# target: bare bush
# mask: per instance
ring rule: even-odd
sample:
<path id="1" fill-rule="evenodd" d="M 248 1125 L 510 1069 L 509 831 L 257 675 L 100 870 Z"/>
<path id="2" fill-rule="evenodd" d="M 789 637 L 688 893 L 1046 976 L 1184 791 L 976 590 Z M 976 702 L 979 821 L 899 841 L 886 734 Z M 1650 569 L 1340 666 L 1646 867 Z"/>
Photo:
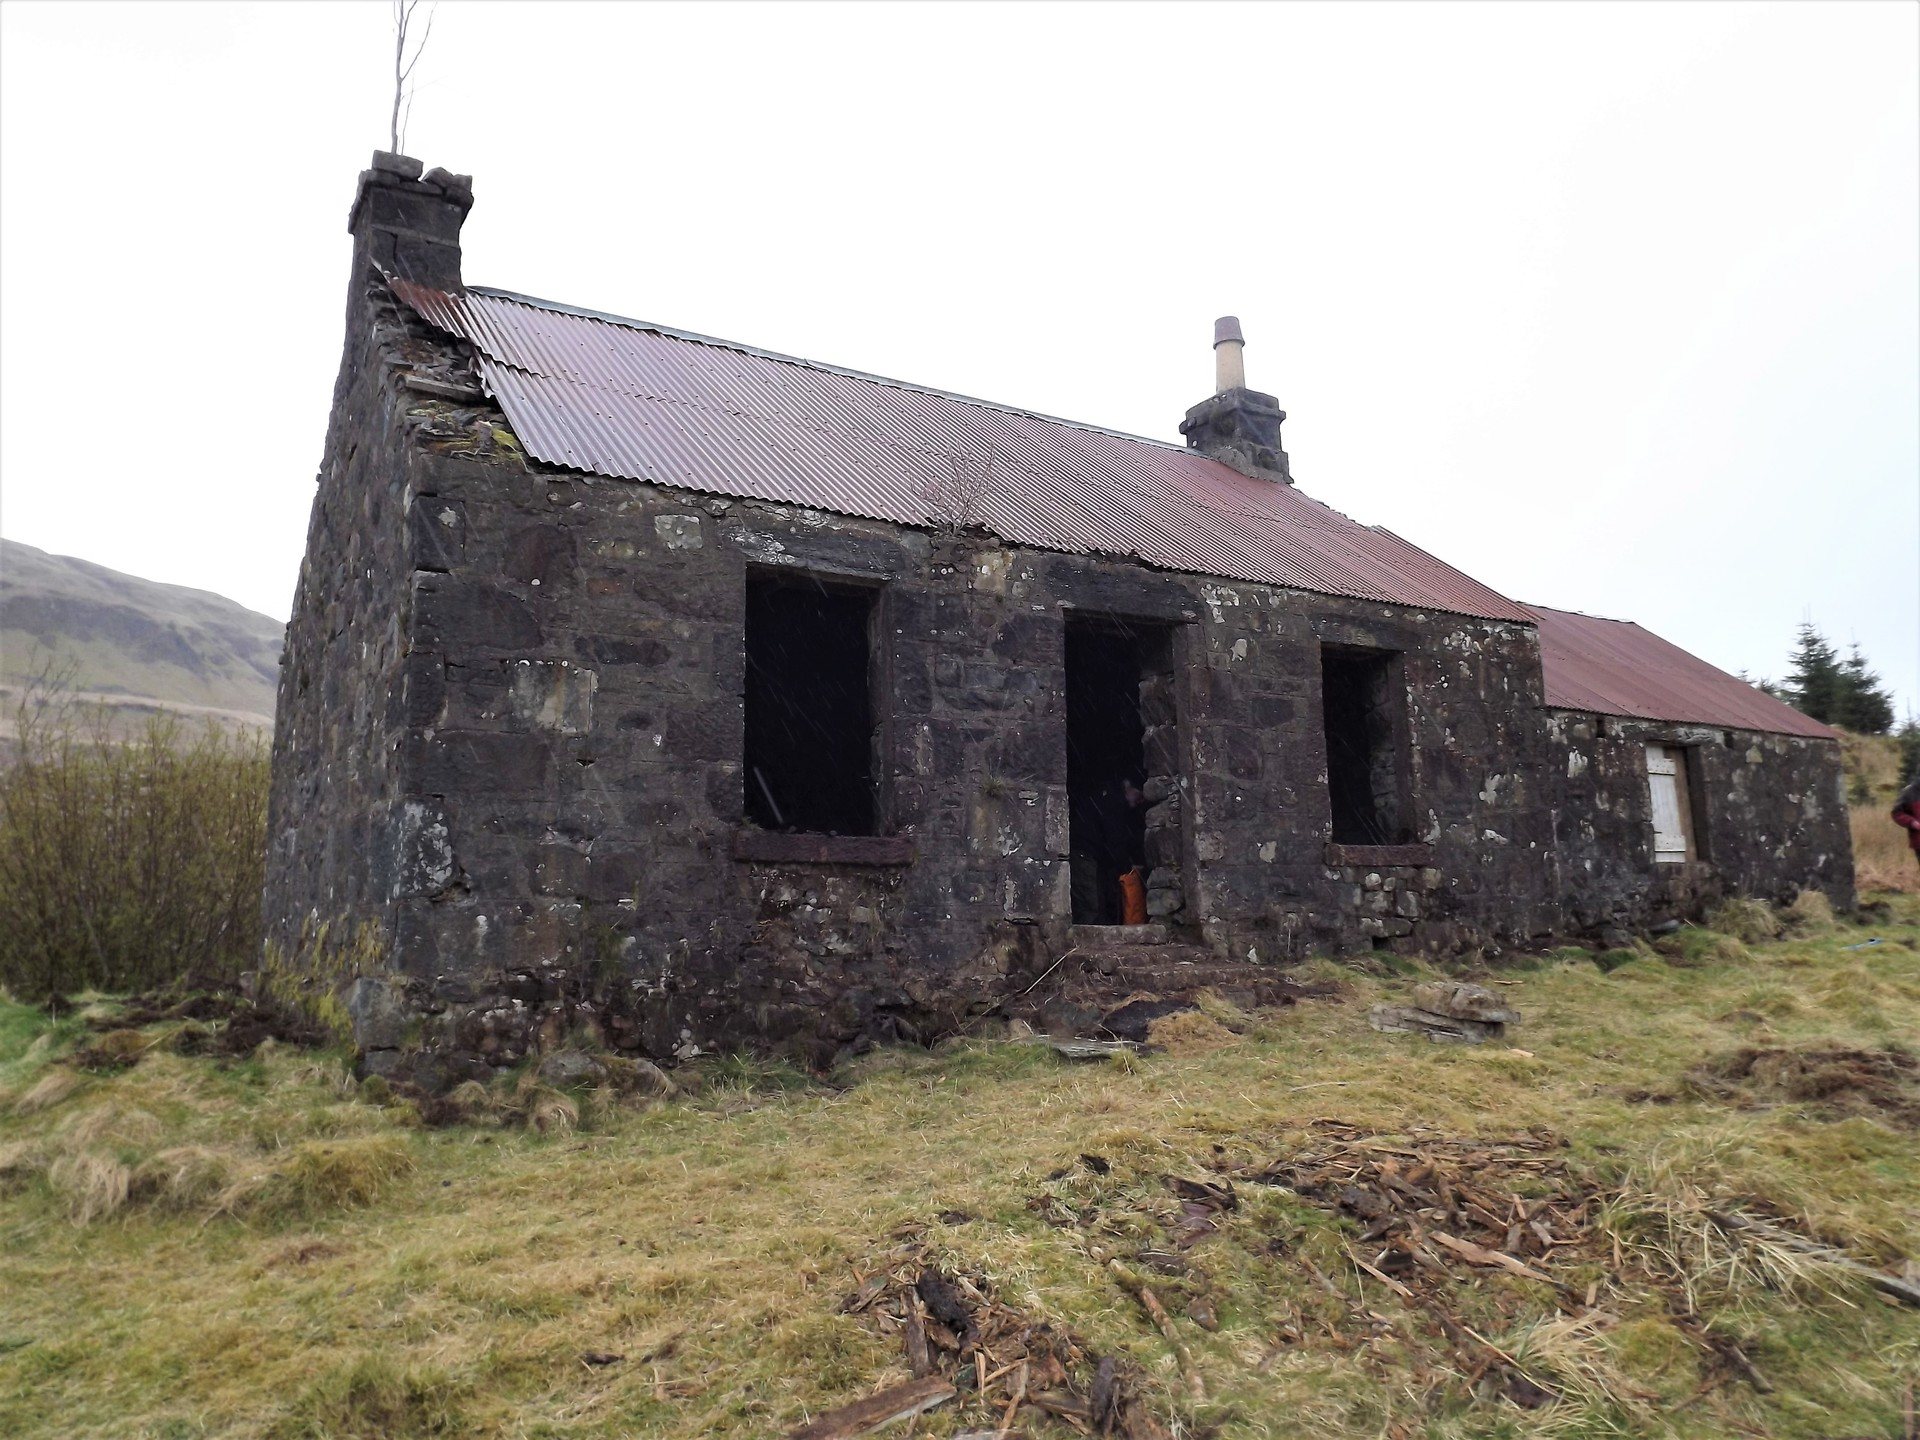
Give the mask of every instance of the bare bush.
<path id="1" fill-rule="evenodd" d="M 928 519 L 943 533 L 955 536 L 982 523 L 981 507 L 989 486 L 992 469 L 992 456 L 953 453 L 947 456 L 947 469 L 923 483 L 919 495 L 927 509 Z"/>
<path id="2" fill-rule="evenodd" d="M 115 738 L 107 712 L 35 687 L 20 703 L 12 762 L 0 768 L 0 939 L 0 985 L 27 1001 L 89 989 L 120 991 L 161 985 L 187 976 L 230 978 L 255 959 L 260 941 L 269 756 L 265 738 L 157 715 L 131 736 Z"/>

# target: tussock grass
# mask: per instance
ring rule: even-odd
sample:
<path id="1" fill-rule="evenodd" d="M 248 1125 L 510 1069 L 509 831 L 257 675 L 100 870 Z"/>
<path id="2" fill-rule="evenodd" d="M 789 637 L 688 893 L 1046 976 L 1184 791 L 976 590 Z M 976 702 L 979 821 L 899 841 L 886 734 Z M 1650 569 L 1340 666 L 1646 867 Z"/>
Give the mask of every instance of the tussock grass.
<path id="1" fill-rule="evenodd" d="M 376 1134 L 342 1139 L 301 1141 L 241 1174 L 216 1194 L 213 1207 L 217 1213 L 257 1218 L 314 1218 L 332 1211 L 372 1204 L 415 1166 L 414 1158 L 402 1135 Z"/>
<path id="2" fill-rule="evenodd" d="M 69 1217 L 75 1225 L 85 1225 L 115 1213 L 127 1202 L 131 1181 L 131 1172 L 127 1166 L 111 1155 L 97 1150 L 68 1150 L 52 1160 L 46 1172 L 49 1185 L 64 1203 Z"/>
<path id="3" fill-rule="evenodd" d="M 1198 1055 L 1234 1045 L 1240 1037 L 1221 1019 L 1203 1008 L 1175 1013 L 1153 1021 L 1149 1027 L 1149 1040 L 1153 1045 L 1179 1055 Z"/>
<path id="4" fill-rule="evenodd" d="M 82 1084 L 82 1078 L 67 1068 L 49 1069 L 13 1103 L 14 1113 L 25 1116 L 54 1107 L 74 1094 Z"/>
<path id="5" fill-rule="evenodd" d="M 1707 919 L 1707 928 L 1733 938 L 1747 945 L 1757 945 L 1775 939 L 1782 933 L 1783 925 L 1779 915 L 1763 901 L 1735 897 L 1725 902 Z"/>
<path id="6" fill-rule="evenodd" d="M 1920 1252 L 1920 1166 L 1913 1135 L 1878 1111 L 1710 1093 L 1684 1083 L 1702 1061 L 1747 1047 L 1883 1050 L 1920 1031 L 1920 902 L 1897 899 L 1892 920 L 1751 939 L 1701 929 L 1605 972 L 1582 952 L 1510 972 L 1516 1047 L 1443 1047 L 1369 1031 L 1365 1009 L 1411 981 L 1338 970 L 1346 998 L 1249 1016 L 1214 1001 L 1172 1027 L 1167 1050 L 1116 1065 L 1065 1065 L 1042 1046 L 968 1042 L 870 1055 L 825 1085 L 782 1066 L 730 1059 L 679 1074 L 691 1092 L 669 1100 L 551 1091 L 529 1075 L 456 1091 L 435 1124 L 325 1055 L 268 1048 L 251 1060 L 221 1063 L 149 1048 L 131 1068 L 84 1076 L 56 1103 L 22 1109 L 82 1039 L 71 1022 L 0 1004 L 0 1231 L 0 1432 L 10 1435 L 767 1437 L 904 1375 L 899 1346 L 838 1306 L 903 1226 L 954 1272 L 984 1277 L 1009 1302 L 1137 1363 L 1166 1415 L 1233 1440 L 1262 1436 L 1815 1436 L 1897 1433 L 1900 1384 L 1920 1366 L 1920 1325 L 1817 1257 L 1716 1223 L 1714 1213 L 1761 1217 L 1891 1269 Z M 1388 1135 L 1501 1137 L 1541 1126 L 1565 1137 L 1612 1256 L 1570 1277 L 1596 1299 L 1569 1316 L 1532 1282 L 1490 1274 L 1459 1289 L 1459 1318 L 1559 1398 L 1533 1411 L 1473 1390 L 1428 1325 L 1349 1263 L 1359 1227 L 1282 1189 L 1252 1185 L 1175 1272 L 1152 1276 L 1211 1397 L 1191 1402 L 1167 1344 L 1091 1253 L 1167 1248 L 1180 1205 L 1160 1177 L 1282 1157 L 1307 1145 L 1320 1116 Z M 951 1437 L 962 1417 L 935 1411 L 915 1433 Z M 1761 1394 L 1728 1356 L 1736 1350 L 1773 1388 Z M 1206 1299 L 1218 1330 L 1187 1318 Z M 1033 1436 L 1065 1434 L 1023 1414 Z"/>
<path id="7" fill-rule="evenodd" d="M 1835 913 L 1828 897 L 1821 891 L 1808 889 L 1800 891 L 1783 913 L 1785 923 L 1790 933 L 1800 936 L 1827 934 L 1834 928 L 1836 922 Z"/>
<path id="8" fill-rule="evenodd" d="M 382 1356 L 361 1356 L 322 1375 L 301 1393 L 290 1414 L 268 1432 L 272 1440 L 403 1440 L 463 1433 L 459 1404 L 462 1388 L 442 1369 L 428 1365 L 402 1365 Z"/>

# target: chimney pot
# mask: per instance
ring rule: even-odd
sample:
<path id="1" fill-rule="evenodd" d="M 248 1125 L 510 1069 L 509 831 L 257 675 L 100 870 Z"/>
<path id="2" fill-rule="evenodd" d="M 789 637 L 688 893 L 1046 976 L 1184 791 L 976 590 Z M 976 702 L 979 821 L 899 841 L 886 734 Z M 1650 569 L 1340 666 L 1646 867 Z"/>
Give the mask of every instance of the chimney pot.
<path id="1" fill-rule="evenodd" d="M 1216 372 L 1216 394 L 1247 388 L 1244 361 L 1244 341 L 1239 320 L 1234 316 L 1224 316 L 1216 320 L 1214 328 L 1214 348 Z"/>

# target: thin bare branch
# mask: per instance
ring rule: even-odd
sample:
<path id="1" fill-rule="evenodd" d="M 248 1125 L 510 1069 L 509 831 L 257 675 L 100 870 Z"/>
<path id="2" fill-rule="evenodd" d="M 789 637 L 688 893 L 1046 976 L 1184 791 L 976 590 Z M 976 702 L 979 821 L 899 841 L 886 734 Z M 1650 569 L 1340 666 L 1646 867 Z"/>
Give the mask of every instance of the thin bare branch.
<path id="1" fill-rule="evenodd" d="M 408 36 L 413 15 L 420 0 L 393 0 L 393 17 L 395 40 L 394 63 L 394 85 L 391 115 L 389 148 L 392 153 L 403 153 L 407 121 L 410 117 L 412 93 L 408 83 L 430 39 L 438 4 L 430 7 L 424 31 L 408 57 Z"/>

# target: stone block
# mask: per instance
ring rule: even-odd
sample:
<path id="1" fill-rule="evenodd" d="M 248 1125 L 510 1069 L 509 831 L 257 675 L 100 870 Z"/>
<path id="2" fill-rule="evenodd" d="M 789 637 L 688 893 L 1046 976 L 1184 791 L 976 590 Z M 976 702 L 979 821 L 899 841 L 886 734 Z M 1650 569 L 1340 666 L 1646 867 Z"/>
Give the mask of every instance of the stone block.
<path id="1" fill-rule="evenodd" d="M 467 537 L 466 505 L 459 499 L 415 496 L 408 515 L 408 548 L 411 567 L 416 570 L 446 572 L 459 568 L 464 561 Z"/>
<path id="2" fill-rule="evenodd" d="M 655 515 L 653 523 L 656 534 L 667 550 L 689 551 L 702 549 L 704 545 L 704 536 L 700 517 L 696 515 L 676 514 Z"/>
<path id="3" fill-rule="evenodd" d="M 598 680 L 596 671 L 564 661 L 516 660 L 508 664 L 507 708 L 511 718 L 521 726 L 568 735 L 586 734 L 592 727 L 592 703 Z"/>
<path id="4" fill-rule="evenodd" d="M 418 760 L 409 766 L 416 794 L 532 795 L 548 791 L 553 781 L 554 750 L 551 741 L 538 735 L 446 730 L 420 742 Z"/>
<path id="5" fill-rule="evenodd" d="M 1504 998 L 1486 987 L 1466 982 L 1443 981 L 1424 983 L 1413 988 L 1410 1003 L 1422 1010 L 1456 1019 L 1493 1023 L 1514 1023 L 1520 1020 L 1519 1013 L 1507 1005 Z"/>
<path id="6" fill-rule="evenodd" d="M 396 1049 L 406 1044 L 413 1021 L 413 1012 L 399 981 L 383 976 L 370 976 L 357 979 L 348 987 L 343 1003 L 350 1019 L 356 1046 L 367 1051 Z"/>
<path id="7" fill-rule="evenodd" d="M 412 595 L 413 644 L 433 647 L 451 655 L 470 649 L 511 650 L 535 648 L 541 641 L 541 628 L 530 605 L 493 585 L 420 571 L 415 576 Z"/>
<path id="8" fill-rule="evenodd" d="M 505 538 L 501 555 L 501 573 L 511 580 L 534 587 L 542 587 L 549 591 L 570 584 L 578 573 L 577 548 L 573 530 L 554 520 L 522 527 Z"/>

